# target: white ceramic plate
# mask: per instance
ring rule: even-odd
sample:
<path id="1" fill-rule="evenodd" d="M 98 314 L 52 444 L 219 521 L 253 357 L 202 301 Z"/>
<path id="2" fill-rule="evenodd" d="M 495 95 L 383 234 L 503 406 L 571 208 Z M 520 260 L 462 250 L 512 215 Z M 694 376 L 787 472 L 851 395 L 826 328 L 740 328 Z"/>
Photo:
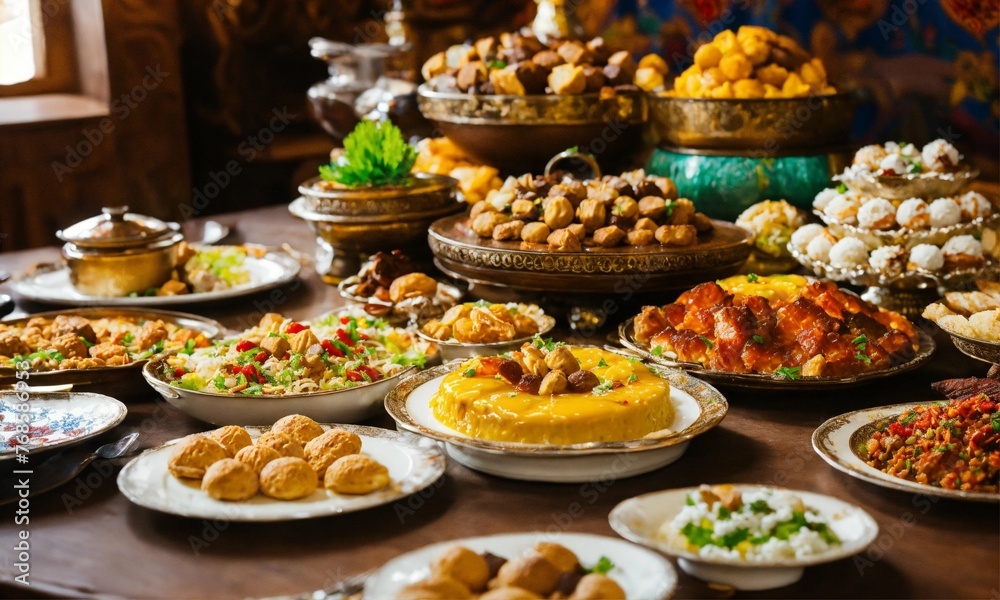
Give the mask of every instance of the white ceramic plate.
<path id="1" fill-rule="evenodd" d="M 99 394 L 78 392 L 53 392 L 47 393 L 31 392 L 27 402 L 30 415 L 29 453 L 74 445 L 105 432 L 121 423 L 127 413 L 125 405 L 113 398 Z M 18 411 L 22 402 L 17 393 L 13 391 L 0 392 L 0 461 L 15 459 L 19 423 L 23 423 L 23 413 Z"/>
<path id="2" fill-rule="evenodd" d="M 1000 503 L 1000 493 L 951 490 L 922 484 L 890 475 L 868 465 L 855 451 L 859 444 L 864 444 L 876 430 L 884 426 L 915 406 L 935 404 L 935 402 L 901 404 L 858 410 L 831 418 L 814 431 L 812 438 L 813 448 L 829 465 L 851 476 L 882 487 L 931 496 L 988 503 Z"/>
<path id="3" fill-rule="evenodd" d="M 541 540 L 561 544 L 575 553 L 585 568 L 593 567 L 604 555 L 616 566 L 607 574 L 621 586 L 629 600 L 659 600 L 671 597 L 677 583 L 677 575 L 670 563 L 660 556 L 641 547 L 611 537 L 573 533 L 538 533 L 505 534 L 454 540 L 430 545 L 402 555 L 388 562 L 366 581 L 363 597 L 367 600 L 382 600 L 396 597 L 402 587 L 426 578 L 430 575 L 429 564 L 449 548 L 461 545 L 479 553 L 486 551 L 509 560 L 527 553 Z"/>
<path id="4" fill-rule="evenodd" d="M 308 497 L 293 501 L 276 500 L 260 494 L 245 502 L 228 502 L 213 499 L 199 488 L 200 481 L 175 479 L 167 467 L 178 439 L 146 451 L 127 465 L 117 477 L 118 487 L 130 501 L 147 508 L 185 517 L 259 522 L 304 519 L 352 512 L 387 504 L 423 489 L 434 482 L 444 473 L 445 458 L 435 444 L 425 442 L 418 444 L 404 441 L 398 432 L 369 427 L 346 425 L 324 425 L 325 429 L 339 427 L 355 432 L 362 438 L 362 451 L 387 467 L 392 483 L 385 489 L 361 496 L 340 495 L 321 488 Z M 254 440 L 270 428 L 264 427 L 247 427 Z"/>
<path id="5" fill-rule="evenodd" d="M 616 506 L 609 515 L 610 526 L 625 538 L 678 558 L 678 565 L 688 574 L 711 583 L 729 585 L 742 590 L 762 590 L 791 585 L 803 576 L 804 567 L 834 561 L 854 555 L 866 549 L 878 535 L 878 525 L 870 515 L 861 508 L 832 497 L 803 491 L 790 490 L 802 499 L 807 508 L 816 508 L 842 542 L 827 552 L 804 558 L 753 562 L 723 558 L 706 558 L 687 551 L 683 544 L 660 535 L 661 526 L 675 517 L 684 507 L 687 496 L 699 488 L 691 487 L 650 493 L 628 499 Z M 736 485 L 742 490 L 782 489 L 751 485 Z"/>
<path id="6" fill-rule="evenodd" d="M 489 441 L 472 438 L 446 426 L 434 416 L 429 404 L 445 375 L 462 364 L 457 361 L 410 376 L 386 396 L 386 409 L 397 422 L 397 427 L 445 443 L 446 452 L 458 462 L 471 469 L 511 479 L 572 483 L 591 481 L 612 472 L 618 477 L 629 477 L 649 472 L 671 463 L 680 458 L 692 438 L 707 431 L 719 423 L 728 411 L 728 402 L 715 388 L 680 371 L 661 369 L 655 371 L 670 382 L 672 400 L 676 413 L 675 420 L 666 430 L 650 434 L 644 439 L 622 442 L 598 442 L 568 445 L 531 444 Z"/>
<path id="7" fill-rule="evenodd" d="M 243 264 L 251 276 L 248 283 L 225 290 L 172 296 L 100 297 L 82 294 L 72 286 L 68 267 L 64 264 L 41 265 L 34 270 L 23 275 L 12 283 L 12 288 L 21 296 L 32 301 L 63 306 L 106 306 L 153 307 L 176 306 L 220 301 L 245 296 L 277 287 L 292 281 L 299 273 L 300 263 L 288 255 L 275 252 L 269 252 L 260 258 L 248 256 Z"/>

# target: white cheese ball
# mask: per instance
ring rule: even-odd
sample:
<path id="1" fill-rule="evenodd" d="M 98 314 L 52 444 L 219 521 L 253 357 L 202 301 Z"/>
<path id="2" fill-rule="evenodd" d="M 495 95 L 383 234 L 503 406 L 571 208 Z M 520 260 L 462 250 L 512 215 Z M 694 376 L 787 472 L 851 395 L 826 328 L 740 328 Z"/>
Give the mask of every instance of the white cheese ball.
<path id="1" fill-rule="evenodd" d="M 902 202 L 897 209 L 896 214 L 897 223 L 904 228 L 913 229 L 920 229 L 928 227 L 930 223 L 929 207 L 924 200 L 917 198 L 911 198 Z"/>
<path id="2" fill-rule="evenodd" d="M 963 157 L 954 146 L 943 139 L 938 138 L 924 146 L 921 152 L 924 168 L 933 171 L 948 171 L 957 167 Z"/>
<path id="3" fill-rule="evenodd" d="M 858 223 L 861 227 L 876 229 L 888 229 L 893 227 L 896 223 L 896 209 L 891 202 L 883 198 L 876 197 L 864 203 L 860 208 L 857 215 Z"/>
<path id="4" fill-rule="evenodd" d="M 807 244 L 806 253 L 812 260 L 825 263 L 828 262 L 830 253 L 834 243 L 825 235 L 818 235 Z"/>
<path id="5" fill-rule="evenodd" d="M 886 274 L 892 274 L 900 272 L 905 264 L 907 253 L 901 246 L 895 245 L 878 247 L 872 251 L 869 258 L 869 264 L 875 271 Z"/>
<path id="6" fill-rule="evenodd" d="M 944 257 L 941 249 L 936 246 L 929 244 L 920 244 L 910 249 L 909 262 L 915 268 L 930 271 L 936 271 L 941 269 L 944 264 Z"/>
<path id="7" fill-rule="evenodd" d="M 822 225 L 813 223 L 807 224 L 797 229 L 792 235 L 790 240 L 793 247 L 800 251 L 805 251 L 809 243 L 815 238 L 823 233 L 825 229 Z"/>
<path id="8" fill-rule="evenodd" d="M 877 170 L 880 162 L 887 154 L 886 150 L 880 145 L 876 144 L 862 147 L 855 154 L 853 161 L 854 166 L 862 167 L 866 170 L 873 171 Z"/>
<path id="9" fill-rule="evenodd" d="M 958 204 L 953 200 L 949 198 L 939 198 L 930 203 L 929 209 L 930 223 L 931 227 L 948 227 L 956 224 L 960 222 L 962 218 L 962 211 Z"/>
<path id="10" fill-rule="evenodd" d="M 886 176 L 899 176 L 907 174 L 909 165 L 899 154 L 889 154 L 879 162 L 879 174 Z"/>
<path id="11" fill-rule="evenodd" d="M 841 194 L 834 188 L 826 188 L 817 194 L 813 202 L 813 207 L 818 210 L 824 210 L 829 203 Z"/>
<path id="12" fill-rule="evenodd" d="M 833 245 L 829 252 L 829 264 L 835 268 L 850 269 L 868 263 L 868 247 L 864 242 L 856 238 L 846 237 Z"/>
<path id="13" fill-rule="evenodd" d="M 963 255 L 968 257 L 983 258 L 983 250 L 980 242 L 970 235 L 956 236 L 948 240 L 942 247 L 941 251 L 945 257 L 955 257 Z"/>
<path id="14" fill-rule="evenodd" d="M 990 215 L 993 211 L 993 207 L 990 201 L 980 193 L 973 191 L 969 191 L 961 196 L 958 200 L 961 211 L 962 217 L 967 220 L 972 220 Z"/>
<path id="15" fill-rule="evenodd" d="M 860 202 L 856 197 L 841 194 L 829 202 L 824 210 L 824 214 L 839 223 L 852 224 L 856 224 L 858 211 L 860 208 Z"/>

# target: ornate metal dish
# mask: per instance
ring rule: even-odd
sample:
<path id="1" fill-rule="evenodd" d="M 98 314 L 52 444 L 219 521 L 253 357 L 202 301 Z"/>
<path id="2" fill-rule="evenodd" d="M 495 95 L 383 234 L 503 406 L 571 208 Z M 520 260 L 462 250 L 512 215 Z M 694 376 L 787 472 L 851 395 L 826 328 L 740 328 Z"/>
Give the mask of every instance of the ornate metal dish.
<path id="1" fill-rule="evenodd" d="M 656 144 L 701 150 L 753 151 L 760 157 L 805 153 L 813 153 L 849 142 L 849 131 L 853 116 L 853 98 L 851 93 L 783 99 L 710 99 L 649 96 L 651 128 L 656 138 Z"/>
<path id="2" fill-rule="evenodd" d="M 1000 494 L 994 493 L 951 490 L 918 483 L 890 475 L 872 467 L 858 454 L 857 448 L 865 443 L 875 431 L 896 420 L 899 415 L 917 406 L 934 404 L 934 402 L 900 404 L 864 409 L 847 413 L 831 418 L 818 427 L 812 435 L 812 444 L 815 451 L 831 466 L 851 476 L 882 487 L 914 494 L 969 501 L 992 503 L 1000 503 Z"/>
<path id="3" fill-rule="evenodd" d="M 489 356 L 519 349 L 524 343 L 532 340 L 536 336 L 545 336 L 556 326 L 556 319 L 548 315 L 542 315 L 539 320 L 539 332 L 531 336 L 517 338 L 507 341 L 487 343 L 464 343 L 452 340 L 446 341 L 439 340 L 428 335 L 422 331 L 422 322 L 415 332 L 419 337 L 438 346 L 441 355 L 442 361 L 447 362 L 457 359 L 465 359 L 477 356 Z"/>
<path id="4" fill-rule="evenodd" d="M 968 356 L 986 362 L 994 364 L 1000 364 L 1000 342 L 994 342 L 967 337 L 942 327 L 950 336 L 955 347 L 960 351 Z"/>
<path id="5" fill-rule="evenodd" d="M 724 396 L 710 385 L 677 370 L 653 368 L 655 373 L 670 382 L 671 396 L 677 415 L 670 428 L 649 434 L 642 439 L 620 442 L 595 442 L 567 445 L 531 444 L 483 440 L 470 437 L 448 428 L 437 420 L 428 406 L 430 398 L 437 389 L 443 377 L 461 366 L 460 360 L 408 376 L 386 396 L 385 407 L 400 429 L 445 443 L 447 453 L 464 465 L 477 470 L 514 479 L 568 482 L 586 482 L 610 472 L 613 463 L 620 465 L 613 470 L 620 477 L 636 475 L 659 468 L 678 459 L 691 439 L 706 432 L 718 424 L 728 412 L 728 404 Z M 619 464 L 622 456 L 628 454 L 631 458 L 624 467 Z"/>
<path id="6" fill-rule="evenodd" d="M 580 252 L 550 252 L 547 245 L 522 246 L 521 242 L 501 242 L 481 238 L 469 228 L 467 215 L 457 215 L 438 220 L 432 224 L 428 236 L 428 242 L 440 268 L 450 275 L 476 283 L 533 291 L 547 291 L 556 290 L 581 293 L 621 293 L 623 280 L 633 281 L 643 292 L 678 289 L 714 278 L 721 278 L 736 273 L 751 253 L 750 232 L 723 221 L 713 221 L 714 231 L 699 237 L 698 244 L 683 248 L 670 248 L 657 245 L 604 248 L 586 248 Z"/>
<path id="7" fill-rule="evenodd" d="M 634 337 L 634 316 L 619 326 L 619 341 L 629 351 L 645 360 L 665 367 L 682 369 L 721 387 L 758 390 L 791 391 L 838 389 L 862 385 L 869 382 L 914 370 L 929 360 L 935 349 L 936 345 L 932 337 L 918 329 L 919 347 L 915 356 L 908 361 L 881 371 L 868 372 L 849 377 L 806 377 L 790 380 L 776 374 L 756 373 L 735 373 L 708 369 L 700 364 L 675 360 L 669 357 L 653 355 L 648 345 L 638 342 Z"/>
<path id="8" fill-rule="evenodd" d="M 306 181 L 297 189 L 305 200 L 304 205 L 307 210 L 322 214 L 361 217 L 408 214 L 437 210 L 457 203 L 456 197 L 458 182 L 450 177 L 427 173 L 417 173 L 405 184 L 393 187 L 328 189 L 317 188 L 323 181 L 320 177 L 315 177 Z"/>
<path id="9" fill-rule="evenodd" d="M 922 243 L 941 245 L 951 238 L 959 235 L 974 234 L 981 232 L 984 227 L 994 227 L 1000 224 L 1000 211 L 984 217 L 946 227 L 932 228 L 924 230 L 899 229 L 887 230 L 876 230 L 839 222 L 820 210 L 812 211 L 825 223 L 836 237 L 840 238 L 848 235 L 865 239 L 876 239 L 885 245 L 900 245 L 907 247 Z"/>
<path id="10" fill-rule="evenodd" d="M 882 176 L 866 171 L 848 169 L 832 178 L 859 192 L 888 199 L 929 198 L 937 198 L 957 195 L 966 189 L 980 173 L 975 170 L 969 169 L 952 173 L 927 172 L 897 176 Z"/>

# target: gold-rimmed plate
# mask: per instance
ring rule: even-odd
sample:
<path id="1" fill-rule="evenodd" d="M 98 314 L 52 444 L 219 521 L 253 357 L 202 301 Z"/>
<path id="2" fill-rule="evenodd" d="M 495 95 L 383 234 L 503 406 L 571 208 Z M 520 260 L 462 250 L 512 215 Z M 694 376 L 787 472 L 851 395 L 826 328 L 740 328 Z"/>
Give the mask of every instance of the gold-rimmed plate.
<path id="1" fill-rule="evenodd" d="M 725 417 L 729 407 L 725 397 L 712 386 L 681 371 L 652 367 L 653 372 L 670 382 L 670 396 L 675 412 L 675 419 L 667 429 L 649 434 L 641 439 L 618 442 L 593 442 L 564 445 L 520 443 L 485 440 L 468 436 L 446 426 L 435 417 L 430 407 L 430 399 L 439 388 L 444 376 L 460 367 L 460 360 L 409 376 L 386 396 L 385 407 L 400 429 L 444 443 L 446 452 L 458 462 L 471 469 L 512 479 L 557 482 L 587 482 L 613 471 L 619 477 L 634 476 L 660 468 L 679 459 L 692 439 L 712 429 Z"/>
<path id="2" fill-rule="evenodd" d="M 791 391 L 838 389 L 860 385 L 916 369 L 929 360 L 936 347 L 934 340 L 924 332 L 918 330 L 919 346 L 915 356 L 907 361 L 883 370 L 867 372 L 848 377 L 803 377 L 791 380 L 777 374 L 759 373 L 736 373 L 709 369 L 698 363 L 680 361 L 668 356 L 654 354 L 649 346 L 636 340 L 634 329 L 634 316 L 619 326 L 619 342 L 630 352 L 647 361 L 670 368 L 681 369 L 722 387 L 756 390 Z"/>

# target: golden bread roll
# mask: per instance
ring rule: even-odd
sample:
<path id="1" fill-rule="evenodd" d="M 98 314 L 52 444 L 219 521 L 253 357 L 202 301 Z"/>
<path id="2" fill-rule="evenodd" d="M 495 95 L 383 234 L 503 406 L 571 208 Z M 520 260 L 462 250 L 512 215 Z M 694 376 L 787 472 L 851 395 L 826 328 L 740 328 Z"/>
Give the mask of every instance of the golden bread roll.
<path id="1" fill-rule="evenodd" d="M 226 449 L 216 441 L 200 434 L 196 434 L 187 437 L 178 444 L 168 464 L 168 469 L 175 477 L 182 478 L 201 479 L 210 465 L 218 461 L 229 457 Z"/>
<path id="2" fill-rule="evenodd" d="M 578 557 L 569 549 L 559 544 L 550 542 L 542 541 L 535 546 L 534 551 L 548 560 L 562 573 L 568 573 L 576 571 L 579 564 Z"/>
<path id="3" fill-rule="evenodd" d="M 232 458 L 225 458 L 214 463 L 208 468 L 202 480 L 201 489 L 211 497 L 220 500 L 240 501 L 249 499 L 256 495 L 260 487 L 257 473 L 248 464 Z"/>
<path id="4" fill-rule="evenodd" d="M 285 433 L 273 431 L 269 431 L 259 437 L 256 442 L 256 445 L 270 447 L 283 457 L 289 457 L 304 458 L 304 451 L 302 445 L 297 442 Z"/>
<path id="5" fill-rule="evenodd" d="M 326 470 L 324 478 L 324 486 L 328 489 L 341 494 L 361 495 L 371 493 L 388 485 L 390 481 L 389 473 L 387 468 L 370 457 L 359 454 L 353 454 L 338 459 Z"/>
<path id="6" fill-rule="evenodd" d="M 463 546 L 456 546 L 451 548 L 432 562 L 430 567 L 433 574 L 451 577 L 461 582 L 472 591 L 478 593 L 484 591 L 490 578 L 490 569 L 484 557 L 477 553 Z"/>
<path id="7" fill-rule="evenodd" d="M 258 476 L 266 464 L 281 457 L 279 453 L 269 446 L 257 445 L 252 445 L 240 449 L 236 454 L 235 459 L 250 466 Z"/>
<path id="8" fill-rule="evenodd" d="M 311 495 L 317 489 L 317 477 L 315 472 L 304 459 L 296 457 L 281 457 L 266 464 L 260 475 L 260 481 L 261 491 L 266 495 L 273 498 L 284 500 L 294 500 Z"/>
<path id="9" fill-rule="evenodd" d="M 401 589 L 396 596 L 396 600 L 465 600 L 472 597 L 471 592 L 460 582 L 450 577 L 438 576 L 433 577 L 410 584 Z"/>
<path id="10" fill-rule="evenodd" d="M 324 430 L 316 421 L 306 416 L 296 414 L 284 417 L 275 422 L 270 431 L 283 433 L 304 447 L 311 440 L 321 435 Z"/>
<path id="11" fill-rule="evenodd" d="M 506 586 L 519 587 L 546 597 L 556 589 L 562 574 L 559 569 L 547 559 L 539 554 L 532 553 L 528 555 L 510 560 L 501 567 L 497 575 L 496 581 L 501 587 Z"/>
<path id="12" fill-rule="evenodd" d="M 234 457 L 239 450 L 253 443 L 249 434 L 243 427 L 232 425 L 228 425 L 212 431 L 205 434 L 207 437 L 216 441 L 226 449 L 230 457 Z"/>
<path id="13" fill-rule="evenodd" d="M 570 597 L 570 600 L 625 600 L 626 596 L 624 590 L 612 579 L 604 575 L 592 573 L 583 577 L 578 583 L 573 593 Z"/>
<path id="14" fill-rule="evenodd" d="M 479 600 L 539 600 L 543 597 L 522 588 L 510 586 L 505 586 L 492 589 L 479 596 Z"/>
<path id="15" fill-rule="evenodd" d="M 304 449 L 304 457 L 318 474 L 322 475 L 332 463 L 341 458 L 361 451 L 362 443 L 360 437 L 349 431 L 342 429 L 331 429 L 308 442 Z"/>

